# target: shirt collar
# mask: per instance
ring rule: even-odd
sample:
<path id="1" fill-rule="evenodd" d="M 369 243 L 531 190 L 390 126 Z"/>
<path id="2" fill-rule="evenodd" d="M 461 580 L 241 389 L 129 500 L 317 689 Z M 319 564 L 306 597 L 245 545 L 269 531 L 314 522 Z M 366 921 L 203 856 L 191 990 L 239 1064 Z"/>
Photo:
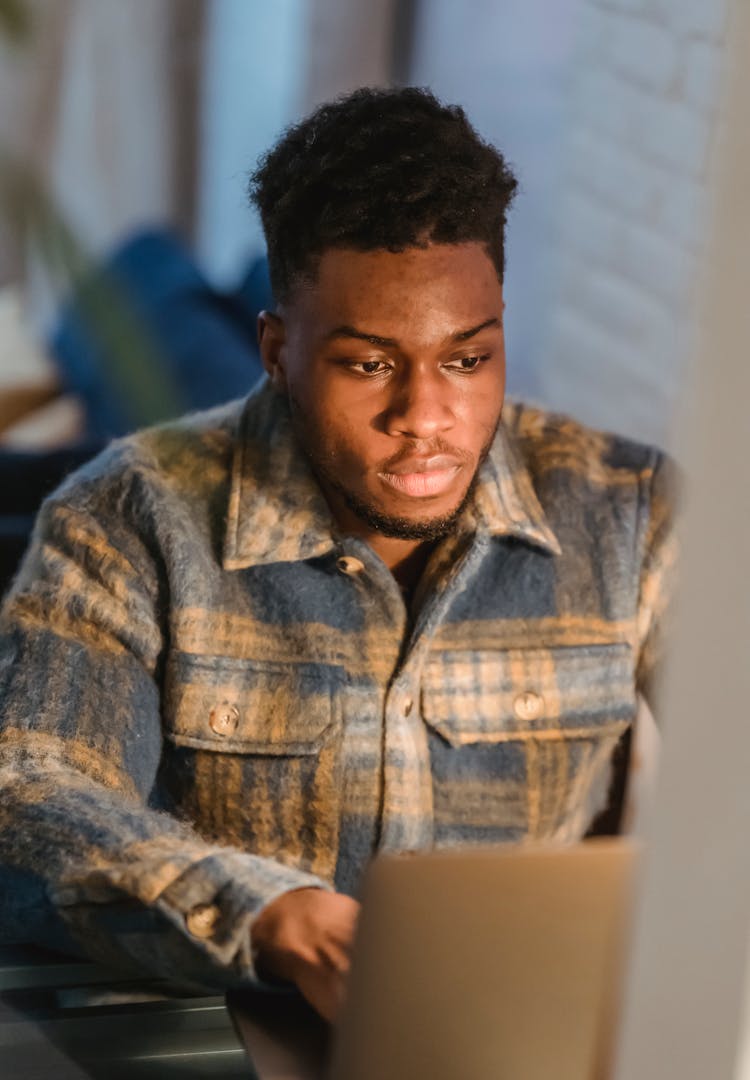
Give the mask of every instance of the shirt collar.
<path id="1" fill-rule="evenodd" d="M 248 399 L 241 414 L 234 451 L 222 566 L 229 571 L 272 562 L 290 562 L 322 556 L 335 548 L 337 543 L 331 514 L 321 490 L 294 439 L 287 403 L 266 379 Z M 480 471 L 473 497 L 461 520 L 461 530 L 481 532 L 496 536 L 511 536 L 559 554 L 561 548 L 546 521 L 518 449 L 502 422 L 490 451 Z"/>
<path id="2" fill-rule="evenodd" d="M 504 421 L 500 424 L 491 448 L 480 470 L 473 498 L 464 515 L 467 527 L 471 526 L 490 535 L 514 537 L 557 555 L 562 553 L 557 538 L 549 525 L 537 496 L 519 444 L 513 437 L 507 422 L 508 415 L 515 410 L 515 406 L 509 403 L 504 411 Z"/>

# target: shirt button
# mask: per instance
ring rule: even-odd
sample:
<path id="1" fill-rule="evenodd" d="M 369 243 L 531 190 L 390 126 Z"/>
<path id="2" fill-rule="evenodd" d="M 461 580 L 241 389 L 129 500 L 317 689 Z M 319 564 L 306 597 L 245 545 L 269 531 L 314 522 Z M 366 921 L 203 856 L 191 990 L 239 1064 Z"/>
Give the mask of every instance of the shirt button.
<path id="1" fill-rule="evenodd" d="M 544 700 L 542 696 L 532 691 L 527 691 L 518 695 L 515 699 L 513 705 L 514 714 L 519 721 L 530 721 L 538 719 L 542 714 L 544 707 Z"/>
<path id="2" fill-rule="evenodd" d="M 404 716 L 408 717 L 412 711 L 414 702 L 412 698 L 407 698 L 404 703 L 403 710 Z"/>
<path id="3" fill-rule="evenodd" d="M 220 913 L 218 906 L 211 904 L 200 904 L 192 908 L 186 915 L 186 926 L 191 935 L 197 938 L 206 939 L 213 935 Z"/>
<path id="4" fill-rule="evenodd" d="M 236 706 L 225 703 L 212 709 L 209 718 L 209 724 L 214 733 L 222 737 L 232 734 L 236 729 L 238 725 L 240 716 L 239 711 Z"/>
<path id="5" fill-rule="evenodd" d="M 352 556 L 342 556 L 337 559 L 337 567 L 340 572 L 349 575 L 357 574 L 364 570 L 364 564 L 358 559 Z"/>

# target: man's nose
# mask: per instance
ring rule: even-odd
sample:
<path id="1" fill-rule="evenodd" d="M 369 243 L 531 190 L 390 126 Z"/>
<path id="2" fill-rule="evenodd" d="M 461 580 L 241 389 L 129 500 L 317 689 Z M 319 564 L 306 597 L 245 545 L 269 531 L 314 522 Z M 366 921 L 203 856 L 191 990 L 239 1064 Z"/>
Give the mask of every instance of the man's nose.
<path id="1" fill-rule="evenodd" d="M 432 438 L 451 429 L 456 421 L 452 410 L 451 393 L 452 388 L 442 374 L 417 371 L 410 373 L 404 373 L 393 388 L 393 394 L 385 415 L 386 433 L 421 440 Z"/>

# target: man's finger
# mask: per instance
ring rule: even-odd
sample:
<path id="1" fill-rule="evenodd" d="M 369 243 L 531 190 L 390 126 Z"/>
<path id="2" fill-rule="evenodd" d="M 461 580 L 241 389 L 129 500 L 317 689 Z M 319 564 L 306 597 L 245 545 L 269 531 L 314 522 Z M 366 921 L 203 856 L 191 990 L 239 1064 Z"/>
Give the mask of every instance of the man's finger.
<path id="1" fill-rule="evenodd" d="M 344 976 L 348 974 L 350 966 L 350 948 L 342 947 L 331 941 L 320 953 L 321 959 L 328 969 L 335 971 Z"/>

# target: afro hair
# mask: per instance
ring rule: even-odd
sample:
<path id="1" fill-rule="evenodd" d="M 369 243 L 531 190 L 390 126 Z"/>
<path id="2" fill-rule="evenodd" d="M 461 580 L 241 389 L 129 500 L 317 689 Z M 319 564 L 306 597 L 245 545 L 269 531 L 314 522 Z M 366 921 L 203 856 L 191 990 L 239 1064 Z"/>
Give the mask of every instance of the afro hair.
<path id="1" fill-rule="evenodd" d="M 402 251 L 410 247 L 439 243 L 481 242 L 502 278 L 504 271 L 504 237 L 506 214 L 518 184 L 502 155 L 478 135 L 459 106 L 445 106 L 427 89 L 409 87 L 398 89 L 361 89 L 322 106 L 301 122 L 287 129 L 278 142 L 262 157 L 250 179 L 249 193 L 260 214 L 267 244 L 271 282 L 277 302 L 285 303 L 298 282 L 313 279 L 319 257 L 329 248 Z"/>

